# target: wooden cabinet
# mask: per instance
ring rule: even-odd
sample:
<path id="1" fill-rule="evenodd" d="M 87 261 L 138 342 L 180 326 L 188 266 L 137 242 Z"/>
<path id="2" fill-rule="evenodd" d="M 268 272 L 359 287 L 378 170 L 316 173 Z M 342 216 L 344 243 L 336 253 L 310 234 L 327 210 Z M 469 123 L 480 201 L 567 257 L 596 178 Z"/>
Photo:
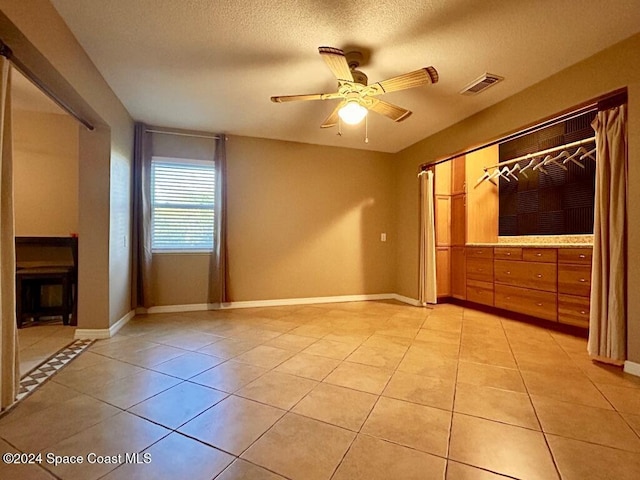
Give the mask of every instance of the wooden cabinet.
<path id="1" fill-rule="evenodd" d="M 558 250 L 558 322 L 588 328 L 589 324 L 590 291 L 591 287 L 591 270 L 592 248 L 568 248 Z"/>
<path id="2" fill-rule="evenodd" d="M 501 308 L 557 322 L 557 250 L 550 248 L 496 248 L 494 265 L 495 289 L 495 306 Z"/>
<path id="3" fill-rule="evenodd" d="M 578 295 L 576 296 L 589 297 L 590 295 L 591 277 L 591 267 L 586 265 L 577 265 L 559 264 L 558 269 L 558 292 L 563 294 Z"/>
<path id="4" fill-rule="evenodd" d="M 495 282 L 520 287 L 553 292 L 557 292 L 557 267 L 556 263 L 543 263 L 507 260 L 495 260 Z"/>
<path id="5" fill-rule="evenodd" d="M 435 213 L 436 235 L 436 246 L 449 246 L 451 243 L 451 196 L 435 195 Z"/>
<path id="6" fill-rule="evenodd" d="M 465 252 L 466 254 L 466 294 L 467 300 L 477 303 L 494 306 L 494 272 L 493 247 L 468 247 Z"/>
<path id="7" fill-rule="evenodd" d="M 590 298 L 586 297 L 558 294 L 558 322 L 581 327 L 589 327 Z"/>
<path id="8" fill-rule="evenodd" d="M 457 299 L 464 300 L 466 299 L 466 266 L 465 247 L 453 246 L 451 249 L 451 258 L 450 262 L 451 270 L 451 296 Z"/>
<path id="9" fill-rule="evenodd" d="M 465 194 L 455 195 L 451 197 L 451 245 L 464 246 L 466 242 L 466 224 L 465 201 Z"/>
<path id="10" fill-rule="evenodd" d="M 557 263 L 557 250 L 552 248 L 523 248 L 523 260 L 531 262 Z"/>
<path id="11" fill-rule="evenodd" d="M 494 250 L 494 258 L 498 259 L 511 260 L 522 260 L 522 248 L 504 247 L 495 247 Z"/>
<path id="12" fill-rule="evenodd" d="M 487 282 L 470 279 L 468 277 L 466 290 L 467 296 L 467 300 L 473 302 L 485 305 L 492 306 L 494 305 L 494 286 L 492 282 Z"/>
<path id="13" fill-rule="evenodd" d="M 452 179 L 451 191 L 452 195 L 461 194 L 466 193 L 465 168 L 466 158 L 465 156 L 456 157 L 451 163 L 452 165 L 451 179 Z"/>
<path id="14" fill-rule="evenodd" d="M 451 295 L 450 256 L 450 247 L 437 247 L 436 250 L 437 294 L 438 297 L 447 297 Z"/>
<path id="15" fill-rule="evenodd" d="M 555 292 L 547 292 L 499 284 L 495 284 L 495 306 L 503 309 L 517 312 L 548 320 L 557 321 L 557 296 Z"/>

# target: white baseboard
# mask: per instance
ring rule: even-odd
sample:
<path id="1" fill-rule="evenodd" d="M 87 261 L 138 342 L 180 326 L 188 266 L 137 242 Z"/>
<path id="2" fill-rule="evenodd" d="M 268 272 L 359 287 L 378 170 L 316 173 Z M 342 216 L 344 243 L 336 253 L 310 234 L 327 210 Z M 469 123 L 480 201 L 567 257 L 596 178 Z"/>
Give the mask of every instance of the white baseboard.
<path id="1" fill-rule="evenodd" d="M 640 364 L 638 363 L 633 362 L 629 361 L 625 361 L 624 366 L 624 372 L 632 375 L 639 376 L 640 376 Z"/>
<path id="2" fill-rule="evenodd" d="M 219 306 L 222 309 L 251 308 L 281 306 L 303 305 L 329 303 L 338 303 L 362 301 L 383 300 L 392 299 L 394 294 L 364 294 L 360 295 L 333 296 L 323 297 L 294 298 L 286 299 L 265 300 L 251 301 L 245 301 L 225 303 Z"/>
<path id="3" fill-rule="evenodd" d="M 414 306 L 420 306 L 418 300 L 396 294 L 369 294 L 336 296 L 280 299 L 269 300 L 241 301 L 218 304 L 209 304 L 205 303 L 197 304 L 171 305 L 151 307 L 147 309 L 141 308 L 136 309 L 136 313 L 145 314 L 168 313 L 215 310 L 270 307 L 279 306 L 308 305 L 312 304 L 333 303 L 338 303 L 362 301 L 387 300 L 392 299 Z"/>
<path id="4" fill-rule="evenodd" d="M 396 300 L 413 306 L 420 307 L 422 306 L 419 301 L 419 300 L 404 296 L 397 294 L 392 294 L 391 298 Z"/>
<path id="5" fill-rule="evenodd" d="M 135 316 L 136 310 L 132 310 L 125 315 L 107 329 L 82 329 L 76 328 L 74 336 L 75 339 L 105 339 L 110 338 L 114 335 Z"/>
<path id="6" fill-rule="evenodd" d="M 190 304 L 176 305 L 156 306 L 148 308 L 144 308 L 140 307 L 136 308 L 135 312 L 139 314 L 173 313 L 184 312 L 214 310 L 218 307 L 214 304 L 201 303 L 203 304 Z"/>

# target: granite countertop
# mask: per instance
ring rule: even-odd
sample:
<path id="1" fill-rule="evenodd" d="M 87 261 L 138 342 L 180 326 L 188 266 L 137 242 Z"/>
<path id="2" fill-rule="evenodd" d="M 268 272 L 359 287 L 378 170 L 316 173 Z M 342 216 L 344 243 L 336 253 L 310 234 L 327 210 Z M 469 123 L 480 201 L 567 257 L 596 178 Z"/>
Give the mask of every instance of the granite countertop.
<path id="1" fill-rule="evenodd" d="M 571 248 L 592 247 L 593 243 L 593 235 L 569 235 L 547 236 L 521 236 L 499 237 L 497 242 L 485 243 L 467 243 L 466 246 L 477 247 L 513 247 L 517 248 L 521 247 L 540 248 Z"/>
<path id="2" fill-rule="evenodd" d="M 526 248 L 591 248 L 593 244 L 581 243 L 525 243 L 519 242 L 507 243 L 501 242 L 503 243 L 467 243 L 466 247 L 483 247 Z"/>

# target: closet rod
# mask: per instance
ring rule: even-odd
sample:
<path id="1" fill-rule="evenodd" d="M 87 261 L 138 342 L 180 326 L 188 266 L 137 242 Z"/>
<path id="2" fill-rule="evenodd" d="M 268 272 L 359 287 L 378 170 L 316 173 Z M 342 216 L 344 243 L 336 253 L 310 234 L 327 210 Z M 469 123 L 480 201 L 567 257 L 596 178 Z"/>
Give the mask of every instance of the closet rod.
<path id="1" fill-rule="evenodd" d="M 56 104 L 92 132 L 95 128 L 91 123 L 75 111 L 72 107 L 59 97 L 45 84 L 27 67 L 17 58 L 13 54 L 12 50 L 0 39 L 0 54 L 9 60 L 15 67 L 18 70 L 35 85 Z"/>
<path id="2" fill-rule="evenodd" d="M 190 137 L 200 138 L 215 139 L 220 139 L 220 135 L 212 135 L 194 134 L 178 132 L 165 131 L 161 130 L 147 129 L 144 131 L 147 133 L 152 133 L 170 135 Z"/>
<path id="3" fill-rule="evenodd" d="M 590 143 L 595 142 L 595 136 L 589 138 L 573 142 L 567 144 L 528 154 L 512 159 L 510 159 L 488 167 L 484 167 L 485 171 L 492 168 L 500 167 L 513 164 L 526 159 L 530 159 L 552 153 L 558 151 L 564 150 L 576 147 Z"/>

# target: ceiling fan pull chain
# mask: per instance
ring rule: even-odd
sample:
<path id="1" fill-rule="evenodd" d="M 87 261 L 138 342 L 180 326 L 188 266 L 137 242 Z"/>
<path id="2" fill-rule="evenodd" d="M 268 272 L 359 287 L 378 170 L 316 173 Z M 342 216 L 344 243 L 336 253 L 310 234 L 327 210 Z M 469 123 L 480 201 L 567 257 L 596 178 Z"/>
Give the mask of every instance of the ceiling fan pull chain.
<path id="1" fill-rule="evenodd" d="M 342 118 L 338 117 L 338 131 L 337 135 L 340 136 L 342 136 L 341 125 L 341 119 Z"/>
<path id="2" fill-rule="evenodd" d="M 365 144 L 367 144 L 369 143 L 368 134 L 368 116 L 369 115 L 365 116 Z"/>

